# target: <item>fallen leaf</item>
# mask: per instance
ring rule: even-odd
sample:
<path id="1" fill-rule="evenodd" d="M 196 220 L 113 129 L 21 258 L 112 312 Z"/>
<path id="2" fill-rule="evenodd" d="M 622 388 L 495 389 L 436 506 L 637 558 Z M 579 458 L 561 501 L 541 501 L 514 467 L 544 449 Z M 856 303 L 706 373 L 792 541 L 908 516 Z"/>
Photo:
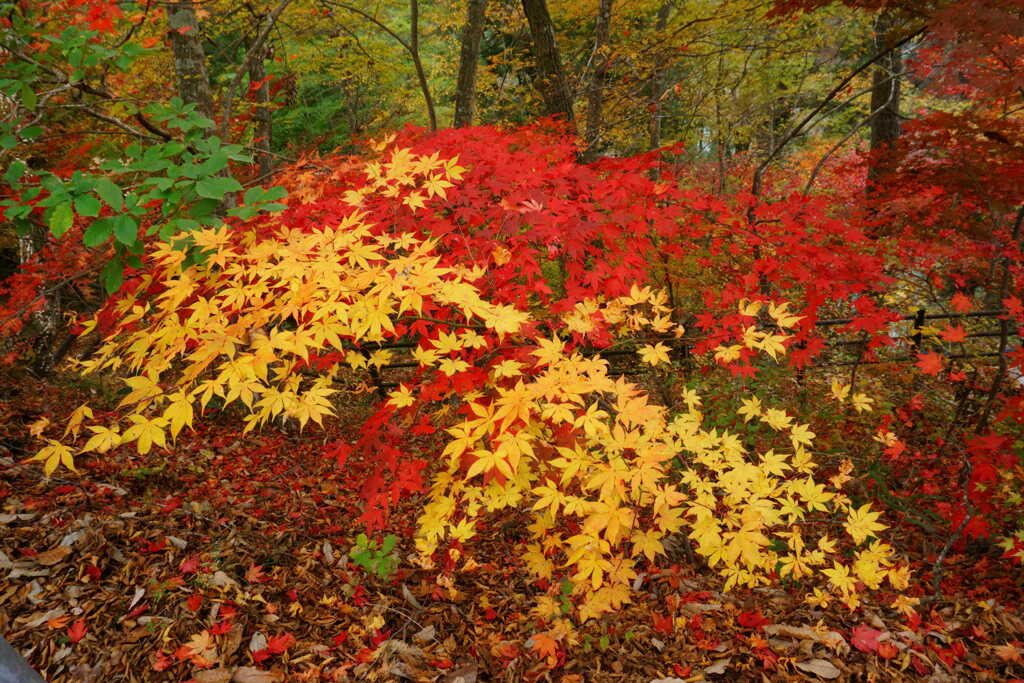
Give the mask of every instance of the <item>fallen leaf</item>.
<path id="1" fill-rule="evenodd" d="M 770 620 L 766 619 L 759 611 L 754 611 L 752 612 L 744 612 L 739 614 L 736 619 L 737 623 L 744 628 L 755 629 L 759 629 L 766 625 L 771 624 Z"/>
<path id="2" fill-rule="evenodd" d="M 231 681 L 234 683 L 276 683 L 284 680 L 284 676 L 281 672 L 276 672 L 260 670 L 254 667 L 243 666 L 238 668 L 235 672 Z"/>
<path id="3" fill-rule="evenodd" d="M 268 638 L 267 641 L 266 649 L 275 654 L 281 654 L 294 645 L 296 641 L 293 635 L 286 633 L 281 635 Z"/>
<path id="4" fill-rule="evenodd" d="M 841 671 L 830 662 L 819 658 L 815 658 L 807 661 L 794 663 L 796 667 L 803 671 L 814 674 L 824 679 L 829 680 L 839 677 Z"/>
<path id="5" fill-rule="evenodd" d="M 557 641 L 546 633 L 538 633 L 531 637 L 527 643 L 528 647 L 541 657 L 555 657 L 557 652 Z"/>
<path id="6" fill-rule="evenodd" d="M 785 624 L 773 624 L 764 627 L 765 633 L 771 636 L 794 638 L 800 640 L 809 640 L 829 646 L 832 650 L 841 655 L 849 652 L 849 646 L 841 634 L 835 631 L 817 631 L 812 628 Z"/>
<path id="7" fill-rule="evenodd" d="M 250 639 L 248 649 L 252 652 L 263 650 L 267 648 L 267 638 L 262 632 L 255 632 Z"/>
<path id="8" fill-rule="evenodd" d="M 55 565 L 65 559 L 71 552 L 72 548 L 67 545 L 59 545 L 54 548 L 38 554 L 34 556 L 35 561 L 40 564 L 47 567 Z"/>
<path id="9" fill-rule="evenodd" d="M 228 683 L 232 678 L 232 672 L 228 669 L 221 667 L 220 668 L 197 672 L 192 677 L 195 683 Z"/>
<path id="10" fill-rule="evenodd" d="M 863 652 L 877 652 L 879 645 L 878 637 L 882 635 L 882 631 L 868 627 L 864 625 L 858 625 L 853 629 L 850 643 L 857 649 Z"/>
<path id="11" fill-rule="evenodd" d="M 85 636 L 87 629 L 85 619 L 77 619 L 67 630 L 67 634 L 71 643 L 78 643 Z"/>
<path id="12" fill-rule="evenodd" d="M 884 659 L 889 659 L 895 656 L 899 651 L 897 647 L 890 642 L 886 641 L 878 644 L 877 654 Z"/>
<path id="13" fill-rule="evenodd" d="M 478 675 L 478 668 L 476 662 L 471 662 L 461 666 L 456 670 L 445 676 L 442 683 L 475 683 Z"/>
<path id="14" fill-rule="evenodd" d="M 70 620 L 69 614 L 49 620 L 47 623 L 48 628 L 52 630 L 60 630 L 64 628 Z"/>
<path id="15" fill-rule="evenodd" d="M 703 672 L 706 675 L 720 675 L 725 674 L 731 661 L 731 657 L 725 659 L 716 661 L 714 664 L 705 668 Z"/>
<path id="16" fill-rule="evenodd" d="M 35 615 L 24 624 L 25 627 L 30 629 L 35 628 L 54 619 L 61 617 L 66 613 L 66 610 L 62 608 L 54 608 L 42 614 Z"/>
<path id="17" fill-rule="evenodd" d="M 1017 663 L 1022 661 L 1022 650 L 1013 643 L 1007 643 L 1007 644 L 995 647 L 995 653 L 1000 659 L 1004 661 Z"/>
<path id="18" fill-rule="evenodd" d="M 222 645 L 222 651 L 225 657 L 227 657 L 235 653 L 240 646 L 243 636 L 243 628 L 241 624 L 233 624 L 226 635 Z"/>

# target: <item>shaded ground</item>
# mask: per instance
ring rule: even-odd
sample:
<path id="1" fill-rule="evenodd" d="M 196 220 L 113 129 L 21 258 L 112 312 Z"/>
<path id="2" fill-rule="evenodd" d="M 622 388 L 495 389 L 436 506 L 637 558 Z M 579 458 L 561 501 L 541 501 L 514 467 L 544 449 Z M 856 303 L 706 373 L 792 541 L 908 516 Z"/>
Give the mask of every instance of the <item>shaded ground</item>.
<path id="1" fill-rule="evenodd" d="M 50 681 L 128 681 L 433 680 L 649 681 L 658 679 L 781 680 L 1005 680 L 1024 675 L 1024 622 L 1020 615 L 1021 572 L 993 555 L 955 553 L 947 560 L 943 600 L 923 603 L 909 619 L 888 607 L 895 595 L 880 594 L 854 613 L 839 607 L 817 610 L 803 602 L 804 590 L 767 589 L 720 595 L 716 579 L 687 564 L 649 568 L 628 609 L 575 629 L 567 621 L 533 612 L 537 597 L 547 592 L 558 603 L 558 587 L 530 581 L 514 559 L 523 525 L 514 519 L 484 527 L 471 556 L 454 557 L 452 574 L 414 564 L 410 552 L 415 506 L 397 510 L 391 530 L 398 536 L 399 570 L 384 580 L 349 562 L 360 500 L 347 479 L 357 476 L 321 456 L 324 434 L 266 433 L 241 437 L 231 424 L 182 437 L 173 459 L 109 454 L 103 459 L 81 459 L 81 477 L 44 479 L 37 464 L 19 464 L 30 451 L 26 428 L 43 415 L 61 414 L 74 405 L 62 392 L 36 392 L 26 384 L 6 387 L 0 420 L 0 632 Z M 930 583 L 928 558 L 917 558 L 922 583 Z"/>

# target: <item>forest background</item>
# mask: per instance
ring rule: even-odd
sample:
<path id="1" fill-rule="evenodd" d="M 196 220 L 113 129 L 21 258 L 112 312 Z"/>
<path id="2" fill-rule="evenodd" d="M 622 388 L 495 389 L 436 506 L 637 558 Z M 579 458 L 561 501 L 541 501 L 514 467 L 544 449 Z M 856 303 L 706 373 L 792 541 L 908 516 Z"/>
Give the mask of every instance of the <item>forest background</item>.
<path id="1" fill-rule="evenodd" d="M 0 307 L 3 383 L 0 631 L 53 680 L 340 680 L 350 677 L 671 680 L 717 676 L 935 676 L 1001 679 L 1024 674 L 1019 568 L 1024 556 L 1022 223 L 1024 219 L 1024 3 L 1019 0 L 591 0 L 140 2 L 43 0 L 0 3 L 0 147 L 3 160 Z"/>

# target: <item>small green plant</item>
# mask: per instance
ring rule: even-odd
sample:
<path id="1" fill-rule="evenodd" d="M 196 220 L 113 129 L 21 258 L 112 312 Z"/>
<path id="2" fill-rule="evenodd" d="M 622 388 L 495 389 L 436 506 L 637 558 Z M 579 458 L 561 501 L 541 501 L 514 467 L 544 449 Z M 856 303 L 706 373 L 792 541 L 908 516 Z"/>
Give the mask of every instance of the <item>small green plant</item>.
<path id="1" fill-rule="evenodd" d="M 388 578 L 397 568 L 399 561 L 397 553 L 393 552 L 397 541 L 397 537 L 389 534 L 384 538 L 379 547 L 376 541 L 369 539 L 365 534 L 361 533 L 356 537 L 356 543 L 349 552 L 350 557 L 353 563 L 359 566 L 383 579 Z"/>

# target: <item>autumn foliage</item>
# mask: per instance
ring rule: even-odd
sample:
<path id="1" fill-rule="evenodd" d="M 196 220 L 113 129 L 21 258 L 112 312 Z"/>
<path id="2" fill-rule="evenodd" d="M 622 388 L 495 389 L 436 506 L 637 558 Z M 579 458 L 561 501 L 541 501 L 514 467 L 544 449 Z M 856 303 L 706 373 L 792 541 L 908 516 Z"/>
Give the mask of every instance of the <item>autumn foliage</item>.
<path id="1" fill-rule="evenodd" d="M 88 325 L 100 327 L 107 340 L 82 371 L 123 371 L 129 390 L 113 417 L 96 422 L 88 405 L 75 411 L 64 443 L 53 441 L 36 456 L 49 474 L 60 462 L 71 467 L 75 438 L 85 454 L 130 444 L 142 454 L 167 445 L 211 408 L 238 409 L 246 431 L 280 420 L 295 420 L 300 428 L 334 417 L 340 388 L 369 380 L 392 362 L 396 347 L 412 349 L 412 371 L 364 425 L 358 442 L 329 446 L 342 464 L 350 448 L 372 452 L 385 468 L 363 484 L 366 523 L 381 525 L 388 505 L 401 496 L 428 491 L 415 542 L 424 563 L 471 545 L 477 520 L 505 510 L 532 515 L 523 559 L 539 579 L 570 578 L 583 621 L 628 602 L 639 562 L 664 554 L 666 537 L 682 533 L 724 578 L 724 588 L 822 576 L 832 592 L 854 607 L 861 587 L 905 589 L 909 575 L 877 533 L 885 528 L 869 504 L 854 505 L 842 492 L 851 464 L 825 483 L 815 481 L 814 434 L 785 411 L 751 396 L 732 406 L 749 428 L 744 435 L 707 426 L 698 391 L 683 389 L 681 410 L 669 411 L 635 383 L 612 375 L 599 350 L 634 343 L 640 360 L 653 368 L 670 362 L 671 343 L 686 331 L 671 319 L 666 291 L 650 288 L 644 267 L 659 238 L 679 250 L 686 234 L 675 231 L 689 199 L 642 175 L 651 159 L 601 169 L 537 159 L 553 171 L 505 197 L 500 185 L 472 190 L 496 195 L 501 222 L 462 204 L 475 162 L 438 153 L 423 155 L 393 142 L 382 146 L 377 160 L 344 169 L 359 182 L 296 204 L 282 215 L 191 234 L 191 246 L 203 256 L 187 268 L 183 250 L 157 244 L 126 290 Z M 749 376 L 760 366 L 782 362 L 805 315 L 790 312 L 789 302 L 763 304 L 743 297 L 727 312 L 729 293 L 723 293 L 717 315 L 701 314 L 717 361 Z M 809 521 L 829 518 L 859 551 L 849 563 L 837 555 L 837 539 Z M 598 187 L 629 184 L 654 196 L 638 207 L 623 191 L 607 196 Z M 437 436 L 411 449 L 400 445 L 409 431 Z M 629 261 L 640 245 L 629 233 L 648 239 L 647 257 Z M 553 617 L 561 608 L 549 600 L 537 608 Z M 818 296 L 848 291 L 840 280 Z M 496 137 L 517 135 L 483 130 L 469 135 Z M 869 410 L 870 399 L 858 393 L 854 404 Z M 731 295 L 754 294 L 738 283 Z M 526 130 L 525 148 L 540 134 Z M 596 258 L 615 267 L 591 268 Z"/>
<path id="2" fill-rule="evenodd" d="M 223 464 L 245 438 L 262 444 L 238 457 L 281 476 L 294 448 L 340 474 L 355 503 L 336 514 L 358 534 L 348 557 L 319 545 L 308 553 L 330 571 L 360 567 L 382 585 L 398 570 L 405 601 L 458 595 L 453 584 L 499 543 L 508 574 L 524 575 L 532 634 L 523 645 L 546 671 L 562 666 L 579 632 L 612 624 L 655 581 L 672 586 L 663 611 L 649 614 L 655 639 L 684 630 L 700 650 L 717 651 L 713 634 L 683 608 L 704 592 L 680 590 L 680 563 L 746 606 L 730 618 L 764 671 L 779 668 L 758 596 L 789 590 L 817 619 L 830 604 L 860 623 L 848 631 L 856 651 L 926 674 L 925 650 L 952 666 L 967 651 L 957 642 L 897 648 L 867 606 L 919 633 L 943 633 L 942 616 L 928 606 L 962 585 L 945 570 L 957 552 L 1009 573 L 1024 561 L 1022 433 L 1024 422 L 1024 230 L 1021 89 L 1020 1 L 975 0 L 969 22 L 958 4 L 870 0 L 725 3 L 736 15 L 705 17 L 682 2 L 617 7 L 610 39 L 574 28 L 563 47 L 587 55 L 577 79 L 588 100 L 546 118 L 507 98 L 539 78 L 514 32 L 527 33 L 517 2 L 491 8 L 477 104 L 495 125 L 428 130 L 375 111 L 373 134 L 354 97 L 345 151 L 320 152 L 266 139 L 273 111 L 293 134 L 316 66 L 304 52 L 291 67 L 255 35 L 223 33 L 205 85 L 219 94 L 161 103 L 155 65 L 181 67 L 181 45 L 201 25 L 163 26 L 173 14 L 104 1 L 61 0 L 0 16 L 8 43 L 0 149 L 9 157 L 0 202 L 20 266 L 0 283 L 2 365 L 41 378 L 67 353 L 60 377 L 97 395 L 59 415 L 35 416 L 18 446 L 46 482 L 127 461 L 149 472 L 196 456 Z M 160 646 L 152 669 L 217 667 L 241 609 L 223 598 L 207 623 L 176 648 Z M 882 107 L 858 121 L 855 102 L 890 79 L 915 92 L 891 139 L 860 146 L 855 132 L 873 127 Z M 659 47 L 705 25 L 724 49 L 715 69 L 738 77 L 727 98 L 690 73 L 689 59 L 711 71 L 701 32 L 662 55 Z M 189 550 L 170 578 L 196 616 L 204 612 L 205 550 Z M 394 16 L 345 9 L 410 54 L 434 124 L 426 53 L 387 26 Z M 310 26 L 337 19 L 317 3 L 284 3 L 253 18 L 256 26 Z M 851 43 L 828 53 L 853 71 L 833 90 L 817 30 L 848 20 Z M 343 671 L 386 655 L 384 617 L 368 613 L 361 648 Z M 285 657 L 301 640 L 284 631 L 252 640 L 252 664 Z M 74 647 L 100 633 L 93 621 L 60 617 L 43 621 Z M 796 57 L 746 49 L 748 38 L 776 33 L 814 64 L 799 71 Z M 358 59 L 346 55 L 344 88 L 374 94 Z M 587 25 L 594 8 L 551 2 L 563 23 Z M 825 679 L 840 673 L 816 657 L 794 666 Z M 985 649 L 1006 663 L 1021 663 L 1024 645 Z M 839 650 L 832 632 L 816 627 L 798 635 Z M 253 588 L 271 580 L 254 562 L 239 578 Z M 491 648 L 502 662 L 522 654 L 504 639 Z M 366 608 L 365 588 L 346 584 L 352 606 Z M 168 541 L 139 539 L 140 553 L 160 553 Z M 193 21 L 236 11 L 213 2 Z M 895 48 L 899 74 L 876 69 Z M 46 11 L 71 17 L 59 32 Z M 296 594 L 285 599 L 296 618 L 303 609 Z M 95 562 L 78 573 L 99 581 Z"/>

